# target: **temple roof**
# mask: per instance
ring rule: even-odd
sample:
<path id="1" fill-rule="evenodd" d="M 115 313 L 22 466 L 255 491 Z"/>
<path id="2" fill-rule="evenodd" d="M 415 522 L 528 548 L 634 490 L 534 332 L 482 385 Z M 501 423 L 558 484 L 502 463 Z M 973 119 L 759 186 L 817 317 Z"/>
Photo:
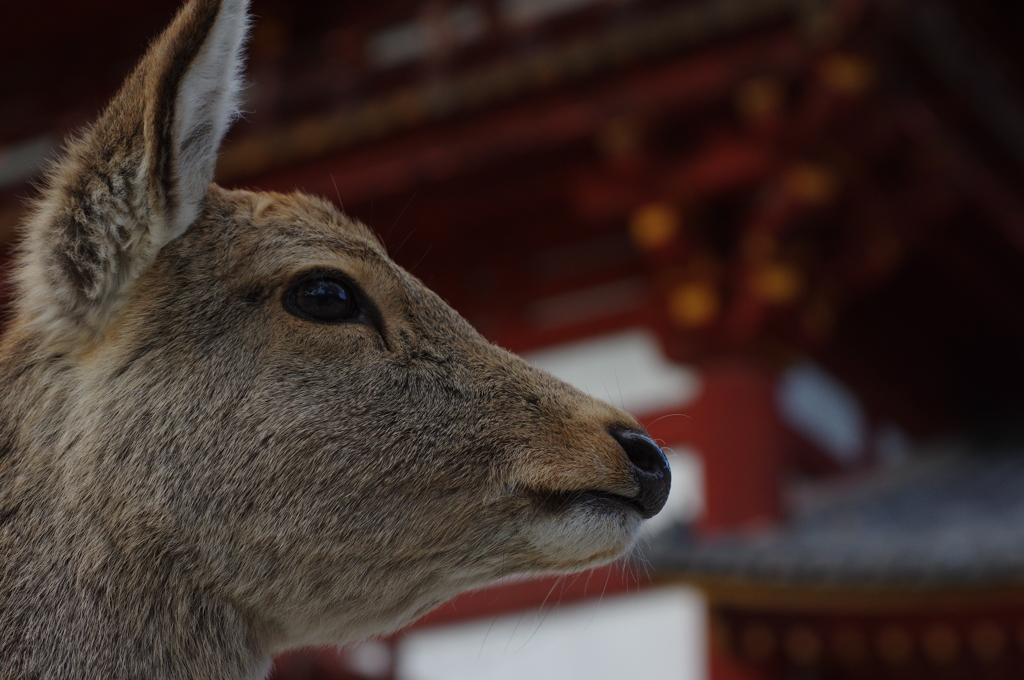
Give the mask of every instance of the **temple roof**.
<path id="1" fill-rule="evenodd" d="M 657 571 L 682 573 L 692 578 L 739 578 L 748 581 L 801 585 L 893 587 L 968 587 L 1024 584 L 1024 451 L 1003 451 L 967 454 L 962 452 L 923 456 L 904 465 L 856 480 L 843 479 L 840 486 L 824 486 L 805 492 L 789 520 L 781 526 L 698 538 L 685 532 L 669 530 L 652 541 L 647 556 Z"/>

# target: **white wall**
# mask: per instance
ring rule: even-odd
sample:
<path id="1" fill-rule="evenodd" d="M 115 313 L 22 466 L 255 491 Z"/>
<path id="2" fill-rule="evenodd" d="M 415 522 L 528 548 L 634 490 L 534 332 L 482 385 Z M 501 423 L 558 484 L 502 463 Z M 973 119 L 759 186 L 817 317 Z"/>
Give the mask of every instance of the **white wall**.
<path id="1" fill-rule="evenodd" d="M 458 624 L 414 631 L 398 644 L 397 680 L 702 680 L 706 679 L 705 620 L 703 600 L 695 590 L 681 586 L 649 588 L 637 594 L 609 596 L 603 599 Z"/>

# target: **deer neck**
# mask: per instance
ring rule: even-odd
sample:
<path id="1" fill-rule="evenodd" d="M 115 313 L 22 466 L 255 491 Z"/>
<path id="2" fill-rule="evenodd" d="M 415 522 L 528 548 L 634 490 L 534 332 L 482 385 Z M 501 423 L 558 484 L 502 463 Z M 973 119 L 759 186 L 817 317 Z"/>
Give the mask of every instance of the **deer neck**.
<path id="1" fill-rule="evenodd" d="M 0 553 L 15 559 L 0 567 L 8 572 L 0 583 L 0 677 L 11 680 L 43 677 L 54 680 L 262 680 L 270 668 L 270 638 L 267 627 L 211 593 L 190 583 L 188 575 L 167 559 L 158 557 L 143 565 L 113 553 L 102 554 L 94 541 L 49 543 L 45 551 L 27 546 L 19 548 L 0 534 Z M 26 521 L 14 529 L 40 529 L 45 523 Z"/>
<path id="2" fill-rule="evenodd" d="M 0 679 L 46 678 L 52 680 L 263 680 L 270 669 L 271 629 L 203 585 L 188 556 L 170 553 L 167 542 L 156 539 L 120 546 L 86 506 L 60 499 L 66 488 L 57 471 L 57 455 L 44 443 L 52 440 L 50 424 L 64 421 L 60 406 L 67 394 L 39 387 L 52 383 L 53 362 L 39 362 L 29 375 L 14 375 L 5 352 L 0 348 L 0 462 Z"/>

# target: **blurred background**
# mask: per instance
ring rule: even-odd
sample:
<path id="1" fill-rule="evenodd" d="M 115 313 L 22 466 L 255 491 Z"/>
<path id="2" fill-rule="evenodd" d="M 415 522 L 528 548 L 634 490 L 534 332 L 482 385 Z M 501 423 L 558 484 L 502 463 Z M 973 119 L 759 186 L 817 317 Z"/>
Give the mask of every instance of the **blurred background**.
<path id="1" fill-rule="evenodd" d="M 378 231 L 395 259 L 437 291 L 489 338 L 638 417 L 670 452 L 676 484 L 668 508 L 650 524 L 633 561 L 571 577 L 511 580 L 462 596 L 399 634 L 344 650 L 309 650 L 278 659 L 277 680 L 717 680 L 1024 677 L 1024 2 L 1009 0 L 256 0 L 243 119 L 230 132 L 217 171 L 223 185 L 322 194 Z M 176 0 L 6 3 L 0 11 L 0 243 L 8 253 L 34 179 L 65 135 L 91 120 L 179 5 Z"/>

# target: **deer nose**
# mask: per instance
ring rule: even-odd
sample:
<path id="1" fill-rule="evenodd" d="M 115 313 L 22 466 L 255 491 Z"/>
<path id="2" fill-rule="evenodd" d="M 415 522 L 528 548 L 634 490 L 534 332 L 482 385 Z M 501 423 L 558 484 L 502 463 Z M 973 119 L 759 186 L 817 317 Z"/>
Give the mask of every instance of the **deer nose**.
<path id="1" fill-rule="evenodd" d="M 646 434 L 629 430 L 613 430 L 609 433 L 618 442 L 632 465 L 633 473 L 639 488 L 637 496 L 632 499 L 641 506 L 644 519 L 652 517 L 663 508 L 667 500 L 671 483 L 671 472 L 666 456 L 660 447 Z"/>

